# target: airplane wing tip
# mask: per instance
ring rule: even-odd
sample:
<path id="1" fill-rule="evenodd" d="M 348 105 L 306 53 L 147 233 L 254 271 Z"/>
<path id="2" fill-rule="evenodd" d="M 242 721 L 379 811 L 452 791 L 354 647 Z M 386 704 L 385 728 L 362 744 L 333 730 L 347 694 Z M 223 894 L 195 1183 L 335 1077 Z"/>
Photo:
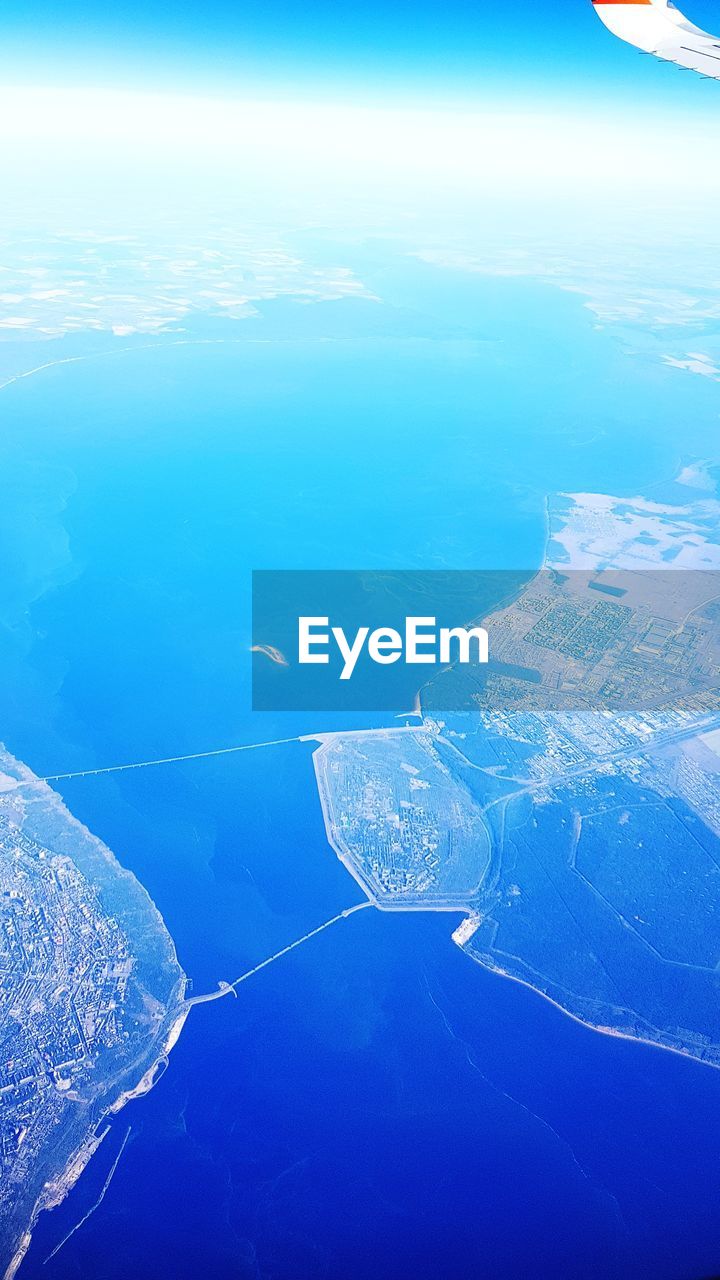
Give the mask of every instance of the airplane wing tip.
<path id="1" fill-rule="evenodd" d="M 603 24 L 618 38 L 644 53 L 650 53 L 664 61 L 675 63 L 680 69 L 692 71 L 707 79 L 720 79 L 720 40 L 694 26 L 669 0 L 591 0 L 594 9 Z"/>

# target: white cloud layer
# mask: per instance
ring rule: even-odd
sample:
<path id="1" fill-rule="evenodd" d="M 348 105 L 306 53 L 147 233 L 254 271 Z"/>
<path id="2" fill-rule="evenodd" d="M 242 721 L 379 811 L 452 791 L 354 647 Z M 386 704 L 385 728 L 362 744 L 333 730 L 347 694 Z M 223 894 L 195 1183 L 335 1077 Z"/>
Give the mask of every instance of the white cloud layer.
<path id="1" fill-rule="evenodd" d="M 91 162 L 103 173 L 125 167 L 140 173 L 146 164 L 159 164 L 164 172 L 186 167 L 191 156 L 195 174 L 208 167 L 239 184 L 258 173 L 276 172 L 291 182 L 298 177 L 323 178 L 334 183 L 371 180 L 377 184 L 417 181 L 433 196 L 446 184 L 482 190 L 533 188 L 539 196 L 551 196 L 557 187 L 671 193 L 674 201 L 698 190 L 716 190 L 720 174 L 714 161 L 720 129 L 717 114 L 674 116 L 639 112 L 633 117 L 605 102 L 596 111 L 540 110 L 523 100 L 519 84 L 517 102 L 500 103 L 495 110 L 410 109 L 323 104 L 226 100 L 112 91 L 6 87 L 0 90 L 0 154 L 20 167 L 44 159 L 54 177 Z"/>

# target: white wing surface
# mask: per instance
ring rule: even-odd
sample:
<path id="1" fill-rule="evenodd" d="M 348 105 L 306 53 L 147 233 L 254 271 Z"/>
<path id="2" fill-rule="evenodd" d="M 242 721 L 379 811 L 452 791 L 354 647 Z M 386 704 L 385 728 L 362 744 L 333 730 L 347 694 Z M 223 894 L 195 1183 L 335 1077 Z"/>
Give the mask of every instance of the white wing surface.
<path id="1" fill-rule="evenodd" d="M 592 0 L 595 10 L 605 25 L 613 34 L 644 52 L 712 78 L 720 79 L 720 40 L 696 27 L 685 18 L 670 0 Z"/>

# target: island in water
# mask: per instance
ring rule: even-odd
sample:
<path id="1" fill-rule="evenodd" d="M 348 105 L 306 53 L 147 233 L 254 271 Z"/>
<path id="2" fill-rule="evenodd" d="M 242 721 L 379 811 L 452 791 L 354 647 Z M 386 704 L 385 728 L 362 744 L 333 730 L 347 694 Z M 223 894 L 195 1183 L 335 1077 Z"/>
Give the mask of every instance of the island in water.
<path id="1" fill-rule="evenodd" d="M 329 842 L 372 902 L 381 909 L 463 911 L 454 939 L 477 963 L 535 989 L 579 1021 L 606 1033 L 642 1040 L 720 1066 L 720 633 L 720 505 L 705 485 L 691 493 L 692 477 L 685 472 L 652 501 L 590 494 L 558 495 L 549 505 L 545 565 L 510 601 L 482 620 L 491 640 L 488 668 L 448 667 L 421 690 L 418 722 L 401 728 L 320 735 L 314 763 Z"/>

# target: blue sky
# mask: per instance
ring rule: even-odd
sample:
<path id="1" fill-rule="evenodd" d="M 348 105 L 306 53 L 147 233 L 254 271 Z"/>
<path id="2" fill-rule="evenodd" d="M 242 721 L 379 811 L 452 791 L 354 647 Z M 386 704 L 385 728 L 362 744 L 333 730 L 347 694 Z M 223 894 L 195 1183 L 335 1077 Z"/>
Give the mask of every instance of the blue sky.
<path id="1" fill-rule="evenodd" d="M 0 20 L 0 68 L 5 82 L 165 88 L 187 92 L 262 93 L 271 96 L 336 96 L 472 101 L 503 93 L 533 100 L 596 103 L 603 92 L 627 100 L 637 97 L 707 105 L 709 87 L 700 80 L 652 63 L 612 40 L 595 17 L 589 0 L 514 0 L 510 3 L 457 0 L 370 0 L 355 5 L 339 0 L 210 0 L 170 4 L 161 0 L 122 0 L 111 5 L 90 0 L 6 0 Z M 690 0 L 687 15 L 702 25 L 720 30 L 719 0 Z"/>

